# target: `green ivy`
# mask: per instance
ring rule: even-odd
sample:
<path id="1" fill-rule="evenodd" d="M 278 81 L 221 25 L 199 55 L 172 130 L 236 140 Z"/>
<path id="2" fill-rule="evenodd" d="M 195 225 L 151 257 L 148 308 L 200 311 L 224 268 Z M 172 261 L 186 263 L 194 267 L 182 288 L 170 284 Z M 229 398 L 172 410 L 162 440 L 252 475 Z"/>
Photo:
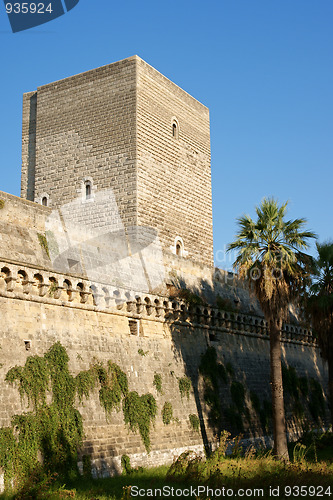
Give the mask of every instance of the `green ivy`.
<path id="1" fill-rule="evenodd" d="M 150 452 L 150 428 L 155 419 L 157 411 L 157 406 L 155 398 L 150 393 L 139 396 L 135 390 L 126 395 L 123 401 L 123 413 L 125 422 L 133 433 L 139 431 L 143 442 L 148 453 Z"/>
<path id="2" fill-rule="evenodd" d="M 95 388 L 97 381 L 97 374 L 95 369 L 90 369 L 85 371 L 81 371 L 75 378 L 77 393 L 80 404 L 81 403 L 84 395 L 87 400 L 92 390 Z"/>
<path id="3" fill-rule="evenodd" d="M 12 418 L 12 427 L 0 429 L 0 466 L 4 468 L 6 485 L 13 478 L 22 480 L 39 467 L 38 452 L 42 453 L 45 470 L 61 472 L 67 475 L 76 470 L 77 456 L 77 450 L 82 441 L 83 431 L 81 414 L 74 408 L 76 389 L 75 379 L 68 371 L 68 356 L 65 350 L 58 341 L 47 352 L 44 357 L 34 356 L 28 357 L 24 367 L 15 367 L 9 370 L 6 376 L 6 381 L 17 385 L 21 398 L 26 398 L 32 411 L 17 415 Z M 52 395 L 51 403 L 47 404 L 46 396 L 50 390 Z"/>
<path id="4" fill-rule="evenodd" d="M 79 411 L 74 406 L 77 397 L 80 403 L 84 397 L 88 398 L 91 391 L 98 385 L 100 386 L 99 399 L 107 415 L 113 410 L 120 410 L 122 401 L 125 424 L 129 425 L 132 431 L 139 431 L 148 452 L 150 448 L 150 427 L 155 418 L 157 411 L 156 401 L 150 393 L 139 396 L 136 392 L 129 393 L 127 376 L 116 364 L 109 361 L 106 366 L 96 361 L 88 370 L 79 372 L 75 378 L 70 373 L 68 367 L 69 358 L 65 348 L 58 341 L 42 357 L 30 356 L 23 367 L 16 366 L 9 370 L 6 376 L 6 381 L 17 386 L 22 399 L 26 399 L 32 411 L 13 416 L 11 427 L 0 428 L 0 467 L 4 469 L 6 486 L 10 485 L 14 478 L 16 488 L 26 477 L 32 477 L 34 472 L 43 469 L 47 473 L 55 471 L 64 475 L 77 474 L 77 451 L 82 442 L 83 434 L 82 418 Z M 82 458 L 85 474 L 91 466 L 87 463 L 90 458 Z M 38 454 L 42 455 L 43 467 L 38 460 Z"/>
<path id="5" fill-rule="evenodd" d="M 309 411 L 315 421 L 318 422 L 320 418 L 325 419 L 325 401 L 322 388 L 318 380 L 311 378 L 309 381 L 307 377 L 298 377 L 295 368 L 291 366 L 287 367 L 282 364 L 283 386 L 286 395 L 289 395 L 289 403 L 287 398 L 285 398 L 285 403 L 289 404 L 290 408 L 295 416 L 302 421 L 305 413 L 304 404 L 308 404 Z"/>
<path id="6" fill-rule="evenodd" d="M 128 393 L 128 383 L 126 374 L 120 369 L 118 365 L 109 361 L 107 365 L 107 369 L 104 368 L 102 364 L 96 364 L 95 368 L 101 387 L 99 393 L 99 399 L 102 406 L 105 410 L 107 415 L 111 413 L 114 409 L 118 411 L 121 409 L 121 403 L 123 396 L 125 397 Z"/>
<path id="7" fill-rule="evenodd" d="M 189 399 L 190 393 L 192 386 L 191 380 L 186 376 L 179 378 L 178 382 L 179 386 L 179 390 L 182 398 L 186 396 L 187 398 L 188 399 Z"/>
<path id="8" fill-rule="evenodd" d="M 169 425 L 171 422 L 173 418 L 173 408 L 171 403 L 169 402 L 165 402 L 165 403 L 162 410 L 162 420 L 165 425 Z"/>
<path id="9" fill-rule="evenodd" d="M 223 364 L 217 362 L 217 355 L 216 351 L 214 347 L 209 347 L 206 351 L 201 357 L 200 365 L 199 368 L 199 372 L 204 376 L 209 377 L 213 385 L 217 387 L 219 380 L 227 384 L 228 378 L 227 372 Z"/>
<path id="10" fill-rule="evenodd" d="M 155 373 L 154 376 L 153 384 L 155 387 L 158 393 L 162 394 L 162 376 L 159 374 Z"/>
<path id="11" fill-rule="evenodd" d="M 190 424 L 193 430 L 197 432 L 199 432 L 200 425 L 200 421 L 197 415 L 193 414 L 190 414 L 189 417 Z"/>

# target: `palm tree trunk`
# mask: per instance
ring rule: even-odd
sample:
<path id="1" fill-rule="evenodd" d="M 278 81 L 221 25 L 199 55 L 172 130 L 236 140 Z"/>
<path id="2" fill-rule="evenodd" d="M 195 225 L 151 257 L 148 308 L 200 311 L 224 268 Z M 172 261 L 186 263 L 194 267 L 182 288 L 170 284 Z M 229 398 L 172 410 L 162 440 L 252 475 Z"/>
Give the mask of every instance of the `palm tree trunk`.
<path id="1" fill-rule="evenodd" d="M 282 322 L 273 320 L 274 321 L 270 321 L 270 361 L 271 377 L 272 399 L 273 433 L 274 441 L 274 455 L 278 458 L 285 460 L 289 459 L 287 444 L 284 404 L 282 378 L 281 355 L 280 333 L 282 324 Z"/>

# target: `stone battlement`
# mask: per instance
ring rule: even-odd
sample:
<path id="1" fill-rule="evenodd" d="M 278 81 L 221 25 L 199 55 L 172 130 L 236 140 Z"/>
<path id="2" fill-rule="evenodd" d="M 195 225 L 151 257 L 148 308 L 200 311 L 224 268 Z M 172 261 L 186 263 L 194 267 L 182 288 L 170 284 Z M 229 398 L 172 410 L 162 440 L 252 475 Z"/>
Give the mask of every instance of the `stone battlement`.
<path id="1" fill-rule="evenodd" d="M 245 314 L 224 311 L 209 305 L 190 305 L 183 300 L 171 299 L 165 296 L 148 294 L 132 294 L 126 290 L 101 283 L 97 284 L 77 276 L 73 276 L 49 271 L 38 267 L 26 266 L 2 259 L 0 263 L 0 295 L 9 298 L 15 298 L 42 303 L 119 315 L 138 320 L 142 319 L 160 322 L 174 322 L 185 326 L 206 328 L 214 331 L 215 335 L 220 331 L 239 335 L 254 336 L 260 338 L 270 338 L 266 320 L 259 317 Z M 313 336 L 311 331 L 300 326 L 284 324 L 281 334 L 281 341 L 312 345 L 316 345 L 316 340 Z"/>

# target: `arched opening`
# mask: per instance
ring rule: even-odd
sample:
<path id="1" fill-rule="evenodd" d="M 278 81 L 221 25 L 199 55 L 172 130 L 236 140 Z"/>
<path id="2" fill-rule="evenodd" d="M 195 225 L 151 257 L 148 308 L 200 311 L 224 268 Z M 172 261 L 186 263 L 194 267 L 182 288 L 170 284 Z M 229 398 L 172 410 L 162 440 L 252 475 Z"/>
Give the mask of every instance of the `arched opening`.
<path id="1" fill-rule="evenodd" d="M 186 258 L 188 255 L 188 251 L 185 250 L 184 242 L 182 238 L 180 236 L 176 236 L 174 240 L 174 244 L 170 246 L 170 251 L 171 249 L 172 253 L 178 257 Z"/>
<path id="2" fill-rule="evenodd" d="M 179 128 L 178 123 L 176 119 L 174 119 L 172 123 L 172 134 L 173 138 L 178 139 L 179 137 Z"/>
<path id="3" fill-rule="evenodd" d="M 91 183 L 88 181 L 86 181 L 85 186 L 85 197 L 86 199 L 90 199 L 91 197 Z"/>
<path id="4" fill-rule="evenodd" d="M 42 205 L 44 206 L 48 206 L 48 200 L 46 196 L 45 195 L 42 199 Z"/>

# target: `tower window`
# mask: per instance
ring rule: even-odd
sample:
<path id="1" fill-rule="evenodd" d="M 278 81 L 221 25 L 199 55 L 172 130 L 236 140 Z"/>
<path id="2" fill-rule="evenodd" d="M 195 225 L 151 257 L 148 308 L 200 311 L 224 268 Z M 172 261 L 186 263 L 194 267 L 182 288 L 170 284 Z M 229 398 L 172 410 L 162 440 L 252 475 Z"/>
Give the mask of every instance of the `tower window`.
<path id="1" fill-rule="evenodd" d="M 183 239 L 179 236 L 177 236 L 174 241 L 174 243 L 171 247 L 170 245 L 170 251 L 171 249 L 172 253 L 178 257 L 182 257 L 183 258 L 188 256 L 188 251 L 185 250 Z"/>
<path id="2" fill-rule="evenodd" d="M 178 139 L 179 137 L 179 128 L 177 120 L 174 119 L 172 123 L 172 134 L 173 138 Z"/>
<path id="3" fill-rule="evenodd" d="M 174 122 L 172 127 L 173 133 L 173 137 L 176 137 L 177 131 L 177 126 Z"/>
<path id="4" fill-rule="evenodd" d="M 48 206 L 48 202 L 47 197 L 44 196 L 42 199 L 42 205 L 44 206 Z"/>
<path id="5" fill-rule="evenodd" d="M 91 197 L 91 184 L 90 182 L 86 182 L 85 187 L 85 195 L 86 199 L 90 199 Z"/>

